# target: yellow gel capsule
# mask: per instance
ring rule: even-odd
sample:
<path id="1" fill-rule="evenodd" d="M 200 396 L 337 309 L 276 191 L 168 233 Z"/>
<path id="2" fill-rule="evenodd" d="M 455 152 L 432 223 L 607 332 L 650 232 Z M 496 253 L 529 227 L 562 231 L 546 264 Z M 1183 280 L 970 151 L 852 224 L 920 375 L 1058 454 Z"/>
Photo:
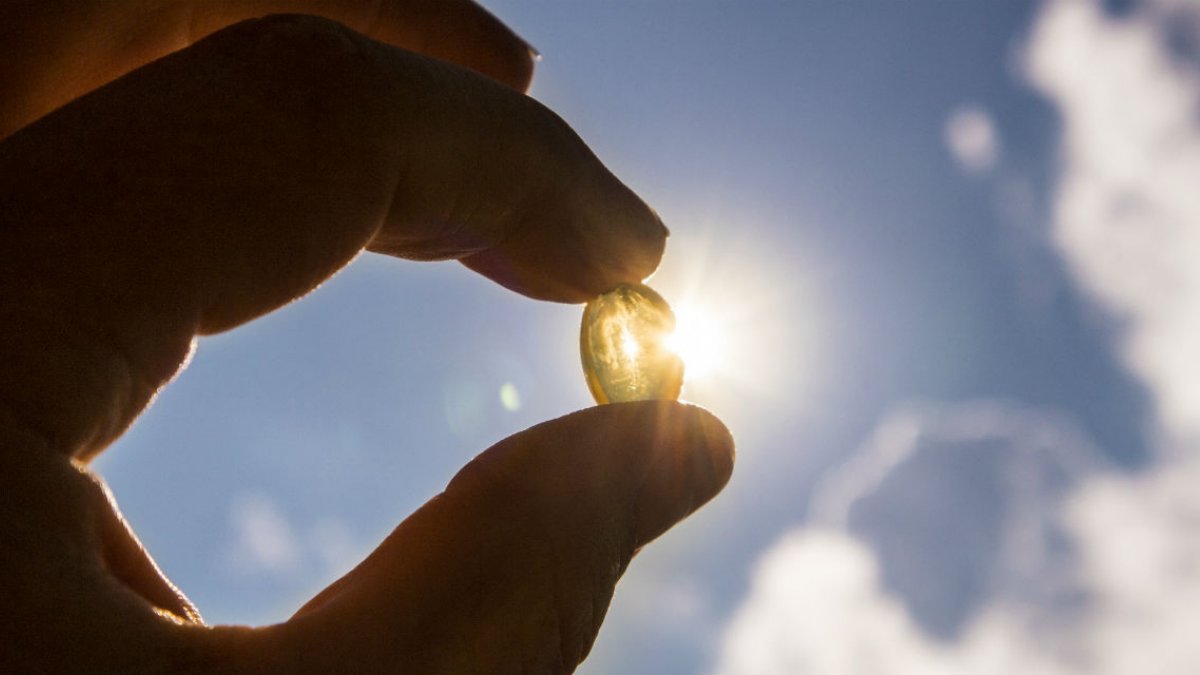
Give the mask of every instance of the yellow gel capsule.
<path id="1" fill-rule="evenodd" d="M 677 354 L 666 347 L 666 340 L 675 329 L 675 318 L 668 304 L 653 290 L 643 284 L 622 284 L 613 290 L 590 301 L 584 309 L 580 340 L 583 368 L 589 389 L 598 403 L 678 398 L 683 381 L 684 364 Z"/>

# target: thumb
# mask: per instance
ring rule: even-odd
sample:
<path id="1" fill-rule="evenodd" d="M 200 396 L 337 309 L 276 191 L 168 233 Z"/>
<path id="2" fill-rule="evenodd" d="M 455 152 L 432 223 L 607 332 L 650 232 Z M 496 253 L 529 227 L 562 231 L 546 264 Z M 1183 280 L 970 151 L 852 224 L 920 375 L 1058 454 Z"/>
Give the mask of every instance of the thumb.
<path id="1" fill-rule="evenodd" d="M 727 483 L 733 464 L 733 440 L 724 426 L 705 410 L 672 402 L 648 401 L 590 408 L 531 428 L 497 444 L 467 465 L 441 493 L 405 521 L 361 565 L 313 599 L 289 623 L 275 627 L 291 652 L 317 672 L 326 666 L 346 671 L 471 672 L 572 672 L 593 644 L 618 579 L 637 550 L 713 497 Z"/>

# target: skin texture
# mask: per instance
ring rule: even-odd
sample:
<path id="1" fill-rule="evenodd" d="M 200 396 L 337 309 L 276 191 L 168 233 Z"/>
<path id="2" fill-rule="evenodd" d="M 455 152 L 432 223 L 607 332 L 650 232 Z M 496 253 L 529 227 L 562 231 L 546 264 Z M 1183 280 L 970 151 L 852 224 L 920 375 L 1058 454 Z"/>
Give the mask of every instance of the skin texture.
<path id="1" fill-rule="evenodd" d="M 160 2 L 125 0 L 0 1 L 0 607 L 0 672 L 566 673 L 587 656 L 618 579 L 638 549 L 717 494 L 732 471 L 733 443 L 728 431 L 705 410 L 672 402 L 638 402 L 587 409 L 522 431 L 478 455 L 437 496 L 401 523 L 366 560 L 282 623 L 265 627 L 210 626 L 154 565 L 87 464 L 122 433 L 188 360 L 197 336 L 228 330 L 306 294 L 365 249 L 408 259 L 453 259 L 522 294 L 547 301 L 579 302 L 654 271 L 667 234 L 652 210 L 608 172 L 563 121 L 523 93 L 533 72 L 529 46 L 471 2 L 311 0 Z"/>

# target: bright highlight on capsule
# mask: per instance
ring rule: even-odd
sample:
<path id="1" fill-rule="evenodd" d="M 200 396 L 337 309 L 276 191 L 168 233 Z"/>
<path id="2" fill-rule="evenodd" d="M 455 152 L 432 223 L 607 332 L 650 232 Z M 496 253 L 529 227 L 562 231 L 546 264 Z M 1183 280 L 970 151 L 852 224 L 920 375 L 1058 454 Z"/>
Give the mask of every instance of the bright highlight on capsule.
<path id="1" fill-rule="evenodd" d="M 580 339 L 581 357 L 586 380 L 593 397 L 599 404 L 654 399 L 677 399 L 683 386 L 684 362 L 672 347 L 676 324 L 671 308 L 655 291 L 642 284 L 624 284 L 590 301 L 584 309 Z"/>

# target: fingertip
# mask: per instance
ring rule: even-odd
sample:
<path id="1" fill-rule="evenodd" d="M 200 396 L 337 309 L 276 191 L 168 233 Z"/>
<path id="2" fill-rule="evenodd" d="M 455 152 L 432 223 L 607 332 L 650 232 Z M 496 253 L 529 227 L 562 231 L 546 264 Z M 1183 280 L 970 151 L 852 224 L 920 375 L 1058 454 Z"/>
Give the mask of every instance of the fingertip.
<path id="1" fill-rule="evenodd" d="M 647 207 L 650 208 L 651 214 L 657 226 L 657 229 L 661 236 L 664 240 L 670 236 L 670 230 L 665 224 L 657 210 L 651 207 Z"/>
<path id="2" fill-rule="evenodd" d="M 664 399 L 607 404 L 584 410 L 534 428 L 536 435 L 556 442 L 535 444 L 546 448 L 558 446 L 557 458 L 574 445 L 573 479 L 595 485 L 575 491 L 575 498 L 588 493 L 601 502 L 596 507 L 614 514 L 623 513 L 637 548 L 649 542 L 714 498 L 731 479 L 736 444 L 728 428 L 706 408 Z M 556 474 L 551 464 L 540 463 L 539 480 Z"/>
<path id="3" fill-rule="evenodd" d="M 655 402 L 658 406 L 653 462 L 636 498 L 636 540 L 639 547 L 656 538 L 716 496 L 731 478 L 734 460 L 734 440 L 727 427 L 707 410 L 694 405 L 669 402 Z"/>
<path id="4" fill-rule="evenodd" d="M 639 282 L 652 275 L 658 267 L 664 253 L 669 232 L 658 213 L 631 189 L 605 169 L 606 180 L 597 182 L 603 186 L 596 197 L 580 201 L 597 222 L 591 232 L 589 253 L 595 264 L 596 273 L 592 279 L 592 296 L 609 291 L 620 283 Z"/>
<path id="5" fill-rule="evenodd" d="M 515 76 L 510 86 L 519 91 L 527 94 L 530 90 L 536 69 L 536 65 L 541 59 L 541 54 L 531 45 L 524 43 L 525 50 L 522 58 L 518 60 Z"/>
<path id="6" fill-rule="evenodd" d="M 531 87 L 537 63 L 541 56 L 535 50 L 514 33 L 508 31 L 511 37 L 505 44 L 497 49 L 497 58 L 475 69 L 523 94 L 528 94 Z"/>
<path id="7" fill-rule="evenodd" d="M 734 440 L 728 428 L 710 412 L 696 405 L 667 400 L 651 400 L 607 404 L 581 410 L 530 428 L 504 440 L 478 456 L 455 477 L 456 487 L 499 479 L 548 486 L 570 486 L 565 495 L 577 508 L 592 500 L 595 508 L 610 512 L 637 504 L 630 517 L 641 522 L 634 529 L 656 536 L 715 496 L 729 482 L 734 462 Z"/>
<path id="8" fill-rule="evenodd" d="M 505 23 L 482 7 L 474 5 L 485 47 L 490 47 L 491 58 L 481 59 L 475 69 L 523 93 L 528 92 L 534 76 L 535 64 L 540 58 L 540 53 Z"/>
<path id="9" fill-rule="evenodd" d="M 570 303 L 583 303 L 624 283 L 640 282 L 654 273 L 663 257 L 669 232 L 657 213 L 628 188 L 606 171 L 593 184 L 593 189 L 561 194 L 555 202 L 529 206 L 522 223 L 511 235 L 492 248 L 461 258 L 464 265 L 508 288 L 534 299 Z"/>
<path id="10" fill-rule="evenodd" d="M 453 0 L 439 3 L 394 3 L 394 16 L 380 23 L 377 38 L 412 47 L 418 52 L 469 68 L 522 93 L 527 92 L 532 81 L 538 52 L 512 29 L 485 8 L 470 0 Z M 413 22 L 421 26 L 419 44 L 413 45 L 414 40 L 404 35 L 413 30 Z"/>
<path id="11" fill-rule="evenodd" d="M 712 413 L 698 406 L 689 405 L 689 407 L 698 418 L 697 423 L 700 438 L 699 445 L 707 451 L 712 467 L 714 480 L 711 486 L 711 491 L 696 504 L 697 508 L 722 490 L 731 478 L 736 458 L 736 442 L 727 426 Z"/>

